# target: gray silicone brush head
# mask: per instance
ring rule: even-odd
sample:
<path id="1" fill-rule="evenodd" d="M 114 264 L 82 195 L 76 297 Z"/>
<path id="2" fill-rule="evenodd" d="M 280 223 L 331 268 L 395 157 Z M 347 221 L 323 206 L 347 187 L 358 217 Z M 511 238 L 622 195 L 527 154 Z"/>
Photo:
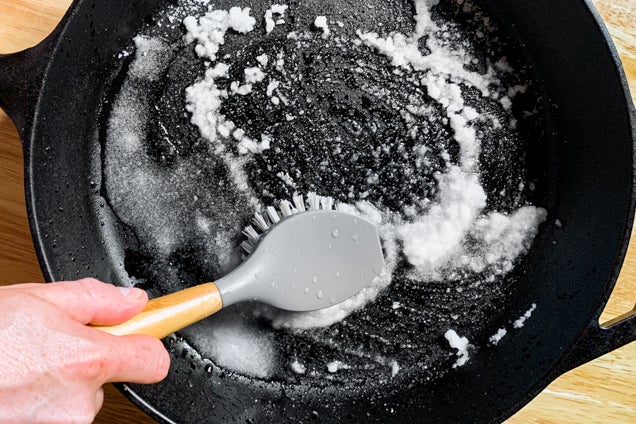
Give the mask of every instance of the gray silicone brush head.
<path id="1" fill-rule="evenodd" d="M 278 222 L 262 236 L 249 256 L 238 268 L 216 282 L 222 296 L 224 306 L 247 300 L 257 300 L 279 308 L 294 311 L 310 311 L 328 307 L 348 299 L 370 284 L 380 273 L 384 265 L 384 260 L 378 232 L 374 224 L 350 213 L 331 210 L 313 210 L 297 213 Z"/>

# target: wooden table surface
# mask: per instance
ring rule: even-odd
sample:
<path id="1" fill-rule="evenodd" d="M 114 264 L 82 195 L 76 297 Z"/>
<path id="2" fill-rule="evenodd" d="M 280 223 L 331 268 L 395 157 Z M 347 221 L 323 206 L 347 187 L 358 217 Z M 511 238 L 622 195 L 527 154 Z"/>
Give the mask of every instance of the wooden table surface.
<path id="1" fill-rule="evenodd" d="M 565 374 L 554 382 L 529 404 L 507 422 L 516 424 L 527 423 L 596 423 L 611 424 L 636 423 L 636 342 L 626 346 Z M 0 110 L 0 284 L 42 281 L 29 230 L 24 199 L 22 154 L 19 140 L 12 122 Z M 0 52 L 7 53 L 20 50 L 36 44 L 52 30 L 70 3 L 70 0 L 0 0 Z M 594 0 L 596 5 L 606 23 L 620 53 L 629 80 L 633 98 L 636 98 L 636 0 Z M 619 281 L 601 318 L 602 322 L 632 310 L 636 299 L 636 235 L 635 231 Z M 110 384 L 106 389 L 105 405 L 96 419 L 96 423 L 149 423 L 154 422 L 133 405 Z"/>

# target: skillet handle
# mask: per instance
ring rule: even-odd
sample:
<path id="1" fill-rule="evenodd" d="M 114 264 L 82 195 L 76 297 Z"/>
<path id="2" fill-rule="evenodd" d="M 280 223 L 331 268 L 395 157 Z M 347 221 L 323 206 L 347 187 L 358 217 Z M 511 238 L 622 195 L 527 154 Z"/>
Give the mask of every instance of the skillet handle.
<path id="1" fill-rule="evenodd" d="M 563 363 L 564 372 L 572 369 L 632 342 L 636 341 L 636 305 L 632 310 L 623 315 L 609 321 L 599 326 L 598 321 L 594 321 L 583 334 L 576 346 L 565 359 Z"/>
<path id="2" fill-rule="evenodd" d="M 215 283 L 206 283 L 150 300 L 144 310 L 134 317 L 123 323 L 111 326 L 89 326 L 95 329 L 115 335 L 141 334 L 161 338 L 203 319 L 219 311 L 223 305 L 221 295 Z"/>
<path id="3" fill-rule="evenodd" d="M 75 8 L 76 0 L 68 10 L 61 21 L 49 36 L 36 46 L 22 51 L 10 54 L 0 54 L 0 108 L 6 112 L 14 123 L 24 143 L 33 123 L 37 104 L 51 58 L 56 49 L 67 22 Z"/>

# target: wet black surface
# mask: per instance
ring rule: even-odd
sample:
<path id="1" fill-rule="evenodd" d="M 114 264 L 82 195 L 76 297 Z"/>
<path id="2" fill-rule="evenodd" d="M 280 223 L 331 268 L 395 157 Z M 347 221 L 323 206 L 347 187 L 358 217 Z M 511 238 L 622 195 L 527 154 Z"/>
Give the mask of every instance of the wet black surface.
<path id="1" fill-rule="evenodd" d="M 443 109 L 427 95 L 425 87 L 417 83 L 419 72 L 395 72 L 387 58 L 364 46 L 353 45 L 354 29 L 413 32 L 412 2 L 369 2 L 340 2 L 325 9 L 321 2 L 290 2 L 285 22 L 266 37 L 260 19 L 255 30 L 245 35 L 228 34 L 218 57 L 229 54 L 230 78 L 217 80 L 218 87 L 227 88 L 232 80 L 241 80 L 244 67 L 257 66 L 256 55 L 268 54 L 267 78 L 279 80 L 287 101 L 275 106 L 263 90 L 267 80 L 255 84 L 254 95 L 229 97 L 220 112 L 257 141 L 262 133 L 274 138 L 273 148 L 260 154 L 246 167 L 250 185 L 263 206 L 288 197 L 294 192 L 314 191 L 350 203 L 366 199 L 381 209 L 399 213 L 426 198 L 434 199 L 437 188 L 436 174 L 445 169 L 444 150 L 456 164 L 459 150 Z M 506 301 L 515 294 L 514 273 L 485 282 L 492 273 L 448 275 L 446 281 L 416 281 L 408 277 L 408 266 L 401 258 L 390 287 L 381 293 L 376 301 L 331 327 L 300 331 L 272 328 L 267 318 L 248 316 L 248 320 L 274 338 L 281 367 L 263 383 L 220 368 L 194 351 L 182 355 L 168 380 L 207 378 L 208 373 L 245 389 L 277 396 L 282 392 L 330 402 L 324 390 L 355 396 L 371 395 L 380 389 L 392 391 L 434 380 L 447 373 L 456 359 L 442 335 L 449 327 L 469 336 L 475 346 L 484 345 L 506 312 Z M 540 138 L 541 111 L 529 116 L 539 102 L 530 68 L 496 31 L 480 39 L 474 33 L 484 31 L 482 19 L 473 19 L 475 11 L 463 12 L 459 6 L 444 3 L 435 10 L 442 18 L 462 25 L 450 38 L 465 46 L 479 60 L 466 66 L 476 72 L 505 56 L 517 71 L 502 76 L 501 87 L 528 84 L 528 90 L 515 99 L 512 113 L 519 123 L 516 129 L 509 129 L 509 118 L 497 100 L 483 98 L 477 90 L 461 84 L 465 102 L 485 116 L 498 117 L 503 126 L 495 130 L 490 119 L 476 124 L 482 144 L 480 160 L 481 181 L 488 195 L 488 210 L 511 211 L 525 204 L 532 196 L 529 180 L 531 141 Z M 208 147 L 185 111 L 185 89 L 200 78 L 205 67 L 189 45 L 182 43 L 180 27 L 154 27 L 146 28 L 145 34 L 159 35 L 176 46 L 164 79 L 147 93 L 155 110 L 148 131 L 148 150 L 158 163 L 168 167 L 178 160 L 208 161 Z M 220 274 L 205 257 L 204 240 L 199 240 L 176 251 L 170 258 L 159 258 L 132 242 L 126 254 L 126 271 L 152 289 L 179 288 L 210 280 Z M 331 24 L 332 36 L 325 41 L 310 23 L 320 13 L 345 23 L 343 30 Z M 352 367 L 334 374 L 327 373 L 324 364 L 334 358 Z M 298 358 L 307 368 L 307 374 L 294 374 L 288 363 Z M 413 146 L 426 146 L 427 166 L 422 166 Z M 223 166 L 219 163 L 209 179 L 227 180 Z M 244 221 L 236 223 L 237 235 L 250 216 L 249 208 L 237 213 Z M 226 191 L 227 204 L 240 204 L 240 193 Z M 177 357 L 190 348 L 174 340 L 172 353 Z M 414 102 L 427 108 L 420 116 L 407 111 Z M 276 175 L 287 172 L 297 185 L 293 189 Z M 206 322 L 179 334 L 188 342 L 188 331 L 206 331 Z M 288 31 L 306 32 L 299 40 L 287 39 Z M 277 70 L 273 63 L 281 51 L 286 63 Z M 391 377 L 391 360 L 398 363 L 401 371 Z M 253 5 L 252 17 L 263 13 Z M 189 376 L 187 360 L 193 368 Z"/>

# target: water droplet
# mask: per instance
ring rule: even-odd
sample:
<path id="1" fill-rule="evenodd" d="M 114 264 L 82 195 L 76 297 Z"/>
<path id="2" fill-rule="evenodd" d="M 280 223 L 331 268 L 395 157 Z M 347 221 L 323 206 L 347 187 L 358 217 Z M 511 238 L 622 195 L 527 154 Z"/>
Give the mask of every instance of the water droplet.
<path id="1" fill-rule="evenodd" d="M 359 234 L 354 234 L 351 239 L 352 239 L 352 240 L 357 246 L 359 243 Z"/>
<path id="2" fill-rule="evenodd" d="M 359 223 L 358 222 L 358 219 L 355 219 L 354 217 L 353 222 L 355 224 Z"/>
<path id="3" fill-rule="evenodd" d="M 306 294 L 309 293 L 310 290 L 309 287 L 307 287 L 304 289 L 304 293 Z"/>
<path id="4" fill-rule="evenodd" d="M 324 296 L 324 294 L 322 290 L 318 290 L 316 294 L 316 295 L 318 299 L 322 299 Z"/>
<path id="5" fill-rule="evenodd" d="M 274 281 L 272 281 L 270 285 L 271 288 L 275 288 L 276 286 L 276 282 Z"/>
<path id="6" fill-rule="evenodd" d="M 294 268 L 293 272 L 296 273 L 298 272 L 298 269 L 296 268 Z"/>
<path id="7" fill-rule="evenodd" d="M 339 273 L 341 272 L 336 272 L 335 274 L 336 278 L 339 278 L 341 274 Z"/>
<path id="8" fill-rule="evenodd" d="M 336 303 L 336 299 L 333 297 L 332 296 L 329 300 L 329 301 L 331 304 L 335 304 Z"/>
<path id="9" fill-rule="evenodd" d="M 328 244 L 328 248 L 331 249 L 332 248 L 332 244 Z"/>
<path id="10" fill-rule="evenodd" d="M 339 232 L 338 229 L 334 229 L 332 232 L 332 236 L 333 238 L 337 238 L 339 236 Z"/>
<path id="11" fill-rule="evenodd" d="M 276 249 L 276 247 L 275 246 L 271 246 L 269 249 L 270 252 L 274 252 Z"/>
<path id="12" fill-rule="evenodd" d="M 318 276 L 314 276 L 312 280 L 313 284 L 319 283 L 318 282 Z"/>

